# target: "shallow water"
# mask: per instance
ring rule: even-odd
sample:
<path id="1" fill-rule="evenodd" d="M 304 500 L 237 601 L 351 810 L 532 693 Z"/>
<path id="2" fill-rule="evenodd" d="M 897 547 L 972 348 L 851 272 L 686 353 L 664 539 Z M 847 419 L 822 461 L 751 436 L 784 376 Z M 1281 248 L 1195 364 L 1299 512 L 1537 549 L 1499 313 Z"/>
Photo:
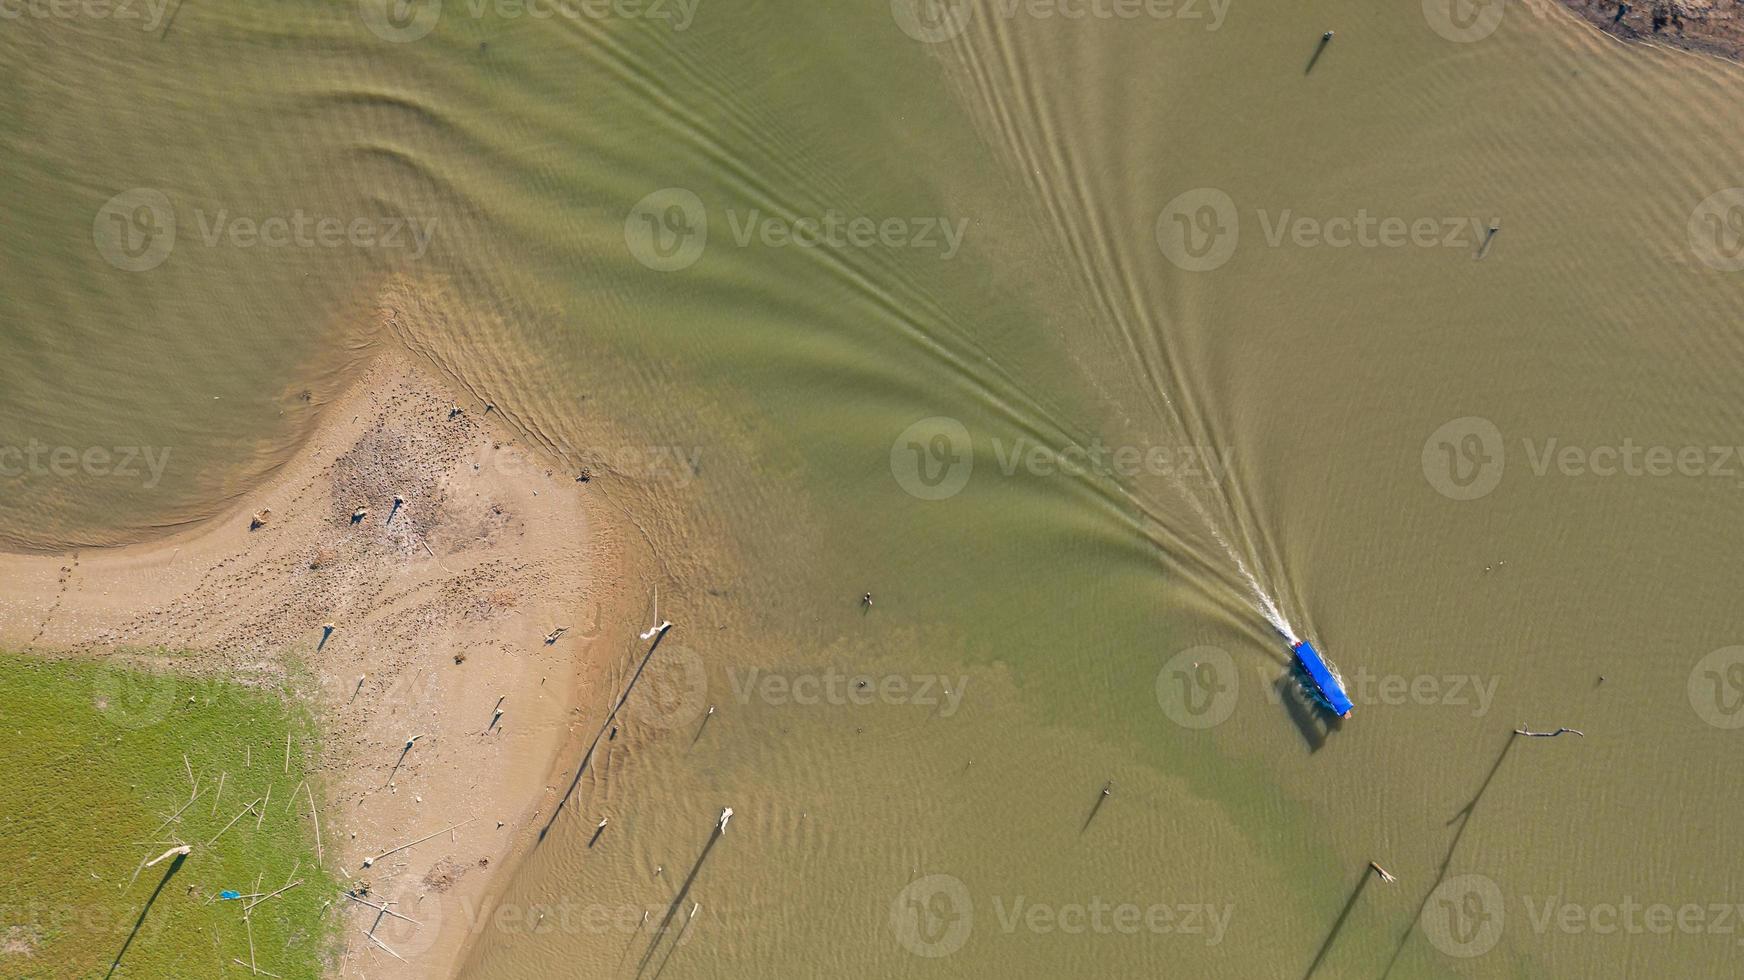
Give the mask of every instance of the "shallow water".
<path id="1" fill-rule="evenodd" d="M 1492 34 L 1431 5 L 1104 19 L 979 3 L 953 32 L 889 4 L 666 6 L 672 16 L 534 17 L 518 8 L 449 3 L 432 22 L 309 2 L 262 12 L 189 6 L 161 33 L 110 20 L 19 20 L 3 33 L 8 211 L 0 445 L 171 446 L 161 481 L 82 471 L 11 478 L 2 531 L 17 547 L 116 539 L 206 513 L 284 456 L 333 385 L 375 344 L 402 342 L 428 356 L 630 512 L 658 559 L 666 637 L 564 815 L 510 884 L 504 917 L 482 917 L 466 976 L 1132 975 L 1273 976 L 1713 975 L 1734 958 L 1744 924 L 1714 909 L 1744 897 L 1717 849 L 1737 834 L 1739 792 L 1721 768 L 1734 747 L 1737 629 L 1726 613 L 1735 560 L 1722 532 L 1744 475 L 1708 448 L 1738 443 L 1738 231 L 1709 196 L 1741 183 L 1740 67 L 1608 41 L 1555 9 L 1508 6 Z M 1274 688 L 1288 653 L 1262 606 L 1337 662 L 1359 707 L 1336 732 Z M 361 224 L 337 244 L 262 245 L 229 221 L 295 217 Z M 164 216 L 130 198 L 104 233 L 105 201 L 134 187 L 161 190 L 177 220 L 173 249 L 148 269 Z M 1702 907 L 1691 921 L 1605 928 L 1628 904 Z M 426 248 L 381 241 L 400 218 L 434 222 Z M 610 647 L 624 681 L 647 647 L 626 633 Z M 1599 475 L 1633 446 L 1636 474 Z M 591 732 L 617 693 L 606 691 L 580 725 Z M 1516 726 L 1586 734 L 1517 740 Z M 1371 859 L 1399 878 L 1359 885 Z M 1338 35 L 1304 73 L 1325 28 Z"/>

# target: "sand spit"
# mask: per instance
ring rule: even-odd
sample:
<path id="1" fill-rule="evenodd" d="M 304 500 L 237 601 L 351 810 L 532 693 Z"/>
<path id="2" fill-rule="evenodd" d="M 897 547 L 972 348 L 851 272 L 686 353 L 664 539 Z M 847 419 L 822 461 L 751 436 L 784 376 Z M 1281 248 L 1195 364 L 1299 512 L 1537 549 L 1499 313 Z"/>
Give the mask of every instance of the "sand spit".
<path id="1" fill-rule="evenodd" d="M 346 952 L 335 974 L 383 978 L 449 976 L 474 930 L 457 910 L 483 908 L 556 799 L 557 773 L 574 762 L 561 754 L 586 702 L 597 702 L 605 664 L 589 653 L 604 624 L 631 622 L 643 603 L 617 581 L 619 539 L 584 510 L 590 488 L 516 446 L 476 401 L 455 406 L 449 390 L 399 353 L 381 356 L 335 404 L 302 452 L 232 512 L 178 537 L 117 549 L 62 555 L 0 555 L 0 647 L 36 653 L 108 656 L 139 647 L 191 651 L 180 668 L 283 688 L 313 701 L 327 747 L 317 765 L 326 866 L 417 924 L 389 917 L 368 937 L 378 912 L 337 895 Z M 462 826 L 363 866 L 365 859 L 463 821 Z"/>

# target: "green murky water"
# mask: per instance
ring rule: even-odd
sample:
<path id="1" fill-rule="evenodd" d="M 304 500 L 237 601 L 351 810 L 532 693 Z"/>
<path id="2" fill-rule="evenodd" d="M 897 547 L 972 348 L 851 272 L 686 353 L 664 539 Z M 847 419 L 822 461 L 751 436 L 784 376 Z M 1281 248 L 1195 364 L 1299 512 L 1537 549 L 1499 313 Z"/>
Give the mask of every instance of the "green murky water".
<path id="1" fill-rule="evenodd" d="M 1552 8 L 1149 6 L 979 3 L 949 9 L 752 2 L 556 8 L 452 1 L 390 10 L 313 2 L 248 9 L 184 3 L 172 20 L 19 17 L 0 30 L 6 165 L 0 445 L 170 449 L 158 480 L 84 463 L 7 470 L 2 531 L 17 548 L 119 540 L 210 511 L 281 459 L 345 370 L 380 344 L 407 344 L 448 371 L 635 515 L 653 554 L 668 635 L 548 838 L 515 874 L 501 916 L 445 907 L 479 925 L 465 976 L 1331 976 L 1717 975 L 1738 956 L 1737 875 L 1717 854 L 1735 837 L 1738 667 L 1734 555 L 1726 534 L 1744 477 L 1738 387 L 1744 283 L 1733 187 L 1744 183 L 1743 68 L 1668 51 L 1619 47 Z M 1318 641 L 1351 684 L 1357 714 L 1337 731 L 1277 687 L 1288 649 L 1268 617 Z M 623 629 L 603 643 L 629 673 L 647 647 Z M 1582 729 L 1585 737 L 1513 738 L 1515 727 Z M 1371 859 L 1399 880 L 1364 879 Z"/>

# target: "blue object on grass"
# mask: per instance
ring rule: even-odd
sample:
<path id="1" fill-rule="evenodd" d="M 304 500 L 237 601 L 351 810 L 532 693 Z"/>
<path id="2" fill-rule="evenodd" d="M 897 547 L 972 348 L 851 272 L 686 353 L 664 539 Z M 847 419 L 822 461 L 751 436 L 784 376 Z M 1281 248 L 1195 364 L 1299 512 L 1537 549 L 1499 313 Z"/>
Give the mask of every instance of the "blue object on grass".
<path id="1" fill-rule="evenodd" d="M 230 890 L 222 890 L 220 896 L 222 900 L 230 900 L 239 899 L 241 895 L 240 891 Z"/>

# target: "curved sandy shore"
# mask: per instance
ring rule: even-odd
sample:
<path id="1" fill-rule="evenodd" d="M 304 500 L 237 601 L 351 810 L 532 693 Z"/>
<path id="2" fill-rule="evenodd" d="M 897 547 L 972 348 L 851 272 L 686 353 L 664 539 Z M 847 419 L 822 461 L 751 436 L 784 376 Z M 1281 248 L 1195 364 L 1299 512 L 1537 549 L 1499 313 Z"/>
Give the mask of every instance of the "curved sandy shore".
<path id="1" fill-rule="evenodd" d="M 0 647 L 32 653 L 114 656 L 149 647 L 191 652 L 178 666 L 283 690 L 313 703 L 325 744 L 317 765 L 326 867 L 421 924 L 389 919 L 367 938 L 377 913 L 336 895 L 345 953 L 329 974 L 381 978 L 452 975 L 473 930 L 442 908 L 483 908 L 560 794 L 561 775 L 574 763 L 562 752 L 582 718 L 578 704 L 602 700 L 604 666 L 588 653 L 603 629 L 629 630 L 642 600 L 619 581 L 620 538 L 590 515 L 587 486 L 516 445 L 476 401 L 454 408 L 449 388 L 398 351 L 380 356 L 333 405 L 300 453 L 233 512 L 175 538 L 117 549 L 57 555 L 0 555 Z M 464 820 L 463 826 L 363 868 L 364 859 Z"/>

